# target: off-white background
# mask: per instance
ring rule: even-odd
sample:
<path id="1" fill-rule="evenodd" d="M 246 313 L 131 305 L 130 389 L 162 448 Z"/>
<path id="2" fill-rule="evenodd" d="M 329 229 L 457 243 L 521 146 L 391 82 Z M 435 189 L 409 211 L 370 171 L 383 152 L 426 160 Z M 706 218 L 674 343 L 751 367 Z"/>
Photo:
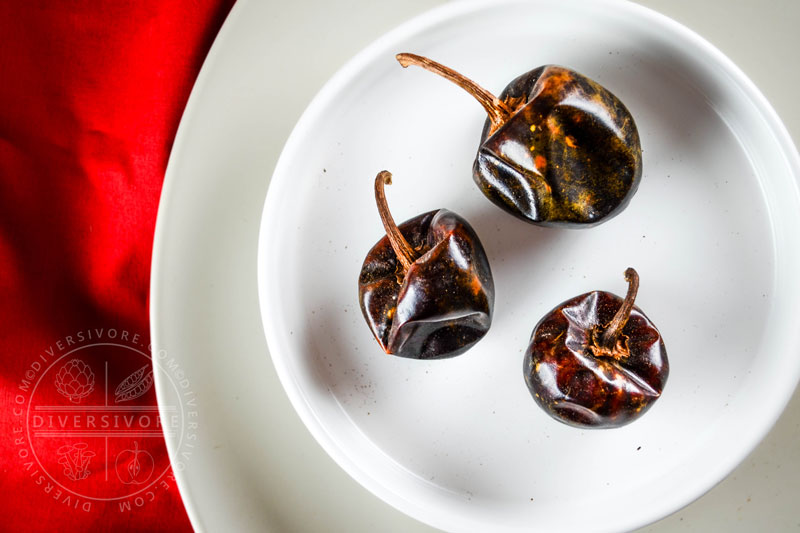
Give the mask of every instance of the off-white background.
<path id="1" fill-rule="evenodd" d="M 225 530 L 388 532 L 432 532 L 431 528 L 403 515 L 368 493 L 334 464 L 311 437 L 291 407 L 267 357 L 255 367 L 230 369 L 241 382 L 240 390 L 216 390 L 215 409 L 230 409 L 230 421 L 224 429 L 209 421 L 203 427 L 198 452 L 186 468 L 201 468 L 203 454 L 212 454 L 223 464 L 241 464 L 241 456 L 271 463 L 272 478 L 250 481 L 257 509 L 248 501 L 233 501 L 227 488 L 247 478 L 246 472 L 220 471 L 212 486 L 192 487 L 193 494 L 213 494 L 221 512 L 232 512 L 236 518 L 227 522 Z M 270 36 L 271 47 L 260 51 L 264 63 L 274 74 L 275 82 L 262 101 L 272 120 L 262 138 L 251 140 L 262 147 L 264 157 L 272 168 L 292 127 L 315 93 L 344 62 L 379 36 L 408 19 L 443 2 L 431 0 L 348 0 L 342 1 L 306 0 L 290 2 L 263 2 L 256 11 L 264 14 L 263 31 Z M 744 70 L 774 106 L 795 140 L 800 142 L 800 107 L 796 103 L 800 73 L 796 57 L 800 44 L 796 27 L 800 19 L 800 1 L 648 0 L 638 2 L 677 20 L 711 41 Z M 691 506 L 641 531 L 660 533 L 675 531 L 726 531 L 735 532 L 800 530 L 800 394 L 795 394 L 783 416 L 768 437 L 726 480 Z M 233 305 L 211 323 L 238 332 L 206 347 L 217 354 L 267 353 L 260 327 L 255 290 L 255 251 L 232 252 L 223 256 L 242 265 L 241 278 L 225 289 Z M 237 213 L 214 213 L 222 226 L 235 224 L 240 238 L 256 243 L 260 214 L 269 176 L 257 181 L 232 175 L 237 182 Z M 268 392 L 269 400 L 263 407 L 265 419 L 274 423 L 274 439 L 242 449 L 232 446 L 224 431 L 245 431 L 255 420 L 237 419 L 236 403 L 245 401 L 248 386 Z M 194 375 L 193 388 L 206 390 L 214 384 L 200 382 L 208 377 Z M 208 521 L 208 530 L 221 530 L 221 523 Z M 209 280 L 214 280 L 214 264 L 207 265 Z"/>

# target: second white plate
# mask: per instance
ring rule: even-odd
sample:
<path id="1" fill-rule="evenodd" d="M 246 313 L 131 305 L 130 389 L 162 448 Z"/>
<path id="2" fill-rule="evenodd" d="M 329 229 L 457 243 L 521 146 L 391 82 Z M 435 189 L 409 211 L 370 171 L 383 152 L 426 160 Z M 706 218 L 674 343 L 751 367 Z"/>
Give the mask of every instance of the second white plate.
<path id="1" fill-rule="evenodd" d="M 800 257 L 797 155 L 782 125 L 752 84 L 721 54 L 685 28 L 632 3 L 594 1 L 506 2 L 452 4 L 411 22 L 375 43 L 343 68 L 314 100 L 289 139 L 272 180 L 262 222 L 259 247 L 260 302 L 267 339 L 280 378 L 297 412 L 323 447 L 350 474 L 379 497 L 416 518 L 446 530 L 541 531 L 623 530 L 658 519 L 696 498 L 725 476 L 762 438 L 787 401 L 798 379 L 798 332 L 787 317 L 798 315 Z M 394 60 L 395 52 L 417 52 L 447 64 L 497 92 L 516 75 L 544 63 L 564 64 L 598 81 L 620 97 L 636 119 L 642 139 L 645 170 L 642 185 L 625 212 L 597 228 L 580 231 L 541 229 L 516 221 L 489 203 L 472 184 L 470 169 L 484 117 L 479 106 L 453 86 L 420 70 L 402 70 Z M 384 167 L 396 175 L 387 195 L 396 220 L 443 206 L 469 219 L 487 248 L 497 287 L 496 312 L 491 333 L 467 354 L 448 361 L 420 362 L 387 357 L 372 339 L 357 305 L 356 281 L 365 253 L 382 234 L 372 194 L 372 179 Z M 533 403 L 522 379 L 522 355 L 533 327 L 543 314 L 564 299 L 596 288 L 623 294 L 622 271 L 634 265 L 643 277 L 638 302 L 663 333 L 673 369 L 664 396 L 641 421 L 614 431 L 580 431 L 554 422 Z M 608 513 L 623 500 L 626 512 Z"/>

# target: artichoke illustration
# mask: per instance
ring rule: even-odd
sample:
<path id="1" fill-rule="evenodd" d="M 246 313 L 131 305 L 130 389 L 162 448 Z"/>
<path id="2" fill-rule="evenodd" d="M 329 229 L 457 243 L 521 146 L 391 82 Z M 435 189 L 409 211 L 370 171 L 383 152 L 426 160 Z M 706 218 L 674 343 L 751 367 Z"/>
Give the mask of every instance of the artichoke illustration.
<path id="1" fill-rule="evenodd" d="M 79 359 L 72 359 L 59 369 L 55 377 L 55 385 L 58 392 L 74 403 L 78 403 L 92 392 L 94 388 L 95 380 L 94 374 L 87 364 Z"/>

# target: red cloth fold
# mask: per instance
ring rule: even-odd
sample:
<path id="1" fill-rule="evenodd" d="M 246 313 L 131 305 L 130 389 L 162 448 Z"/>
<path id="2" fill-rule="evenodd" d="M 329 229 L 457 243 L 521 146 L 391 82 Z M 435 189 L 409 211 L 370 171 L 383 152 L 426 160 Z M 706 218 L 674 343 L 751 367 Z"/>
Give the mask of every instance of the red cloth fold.
<path id="1" fill-rule="evenodd" d="M 208 50 L 232 4 L 233 0 L 152 0 L 97 2 L 81 0 L 66 2 L 0 2 L 0 260 L 0 407 L 2 476 L 0 480 L 0 528 L 11 531 L 151 530 L 166 531 L 189 530 L 190 526 L 171 475 L 163 441 L 153 430 L 154 391 L 148 384 L 147 368 L 149 267 L 158 200 L 171 145 L 189 93 Z M 135 422 L 152 424 L 124 436 L 125 425 L 103 430 L 100 417 L 134 413 Z"/>

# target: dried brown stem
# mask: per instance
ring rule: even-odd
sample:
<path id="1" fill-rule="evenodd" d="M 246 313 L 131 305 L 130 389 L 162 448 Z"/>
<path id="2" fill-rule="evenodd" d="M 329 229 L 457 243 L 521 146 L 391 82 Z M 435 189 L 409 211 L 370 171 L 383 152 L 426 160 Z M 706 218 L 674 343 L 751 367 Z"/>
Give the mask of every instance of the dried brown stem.
<path id="1" fill-rule="evenodd" d="M 632 268 L 628 268 L 625 272 L 625 278 L 629 285 L 627 293 L 622 305 L 617 312 L 602 334 L 600 341 L 601 346 L 609 350 L 613 350 L 622 331 L 627 323 L 634 305 L 635 299 L 638 293 L 639 281 L 638 273 Z"/>
<path id="2" fill-rule="evenodd" d="M 492 129 L 496 129 L 506 122 L 513 114 L 506 104 L 491 93 L 463 75 L 439 63 L 422 56 L 408 53 L 396 54 L 397 61 L 405 68 L 412 64 L 439 75 L 461 87 L 476 99 L 485 109 L 492 124 Z"/>
<path id="3" fill-rule="evenodd" d="M 374 186 L 376 202 L 381 219 L 390 243 L 398 259 L 403 267 L 403 272 L 406 272 L 417 258 L 417 254 L 402 234 L 395 222 L 389 210 L 385 194 L 384 186 L 392 184 L 392 174 L 385 170 L 378 173 L 376 177 Z"/>

